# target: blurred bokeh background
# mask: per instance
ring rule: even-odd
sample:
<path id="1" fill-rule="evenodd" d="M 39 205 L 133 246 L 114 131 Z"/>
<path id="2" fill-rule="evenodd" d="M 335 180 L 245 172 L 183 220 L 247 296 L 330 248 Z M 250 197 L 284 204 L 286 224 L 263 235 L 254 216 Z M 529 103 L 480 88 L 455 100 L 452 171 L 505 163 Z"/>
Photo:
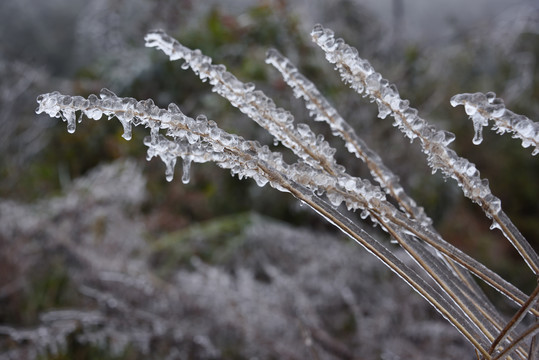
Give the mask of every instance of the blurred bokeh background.
<path id="1" fill-rule="evenodd" d="M 0 357 L 22 359 L 38 355 L 44 359 L 249 358 L 459 358 L 471 350 L 423 301 L 373 259 L 287 195 L 240 180 L 211 164 L 193 166 L 190 184 L 165 182 L 164 165 L 155 159 L 145 163 L 144 129 L 136 129 L 132 141 L 122 140 L 119 122 L 84 120 L 75 134 L 68 134 L 62 121 L 34 114 L 37 94 L 54 91 L 85 96 L 106 87 L 123 97 L 152 98 L 160 107 L 174 101 L 190 117 L 202 113 L 228 131 L 272 145 L 269 135 L 210 90 L 209 86 L 156 50 L 144 48 L 144 33 L 161 27 L 189 47 L 199 48 L 244 81 L 251 81 L 302 122 L 310 122 L 307 111 L 270 66 L 264 63 L 266 50 L 273 46 L 293 60 L 400 177 L 404 186 L 427 211 L 444 237 L 528 292 L 536 285 L 521 261 L 500 234 L 489 230 L 489 223 L 478 207 L 466 200 L 454 183 L 430 172 L 417 144 L 410 145 L 388 121 L 376 118 L 377 109 L 341 83 L 338 76 L 309 38 L 313 24 L 322 23 L 359 50 L 430 122 L 457 135 L 453 148 L 476 164 L 509 215 L 535 248 L 539 248 L 539 162 L 516 140 L 487 131 L 481 146 L 472 145 L 473 127 L 462 109 L 450 107 L 449 100 L 455 93 L 495 91 L 507 107 L 536 121 L 539 113 L 539 7 L 534 0 L 493 1 L 353 0 L 318 1 L 56 0 L 3 0 L 0 4 Z M 339 140 L 333 141 L 339 161 L 355 176 L 369 177 L 364 167 L 345 152 Z M 330 139 L 330 132 L 320 124 L 311 125 Z"/>

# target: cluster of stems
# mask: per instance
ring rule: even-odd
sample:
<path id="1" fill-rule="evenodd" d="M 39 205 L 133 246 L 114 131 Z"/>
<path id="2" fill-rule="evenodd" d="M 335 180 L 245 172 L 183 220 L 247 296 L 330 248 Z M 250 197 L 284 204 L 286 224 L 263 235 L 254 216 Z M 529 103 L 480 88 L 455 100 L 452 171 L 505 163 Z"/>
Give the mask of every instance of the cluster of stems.
<path id="1" fill-rule="evenodd" d="M 213 91 L 222 96 L 262 127 L 297 156 L 297 162 L 290 164 L 284 161 L 281 153 L 271 151 L 268 147 L 220 129 L 217 124 L 202 115 L 192 118 L 182 113 L 177 105 L 171 103 L 167 109 L 157 107 L 151 99 L 141 101 L 131 98 L 122 98 L 107 89 L 86 98 L 61 94 L 57 92 L 39 95 L 37 112 L 60 118 L 67 122 L 68 131 L 73 132 L 83 116 L 97 120 L 104 116 L 118 118 L 124 129 L 124 138 L 130 140 L 132 126 L 143 126 L 150 129 L 150 135 L 143 140 L 148 149 L 148 160 L 159 156 L 166 165 L 166 180 L 172 180 L 177 159 L 182 158 L 184 183 L 188 182 L 191 163 L 211 161 L 239 176 L 254 179 L 259 186 L 269 185 L 277 190 L 287 192 L 313 209 L 379 259 L 420 294 L 473 344 L 479 356 L 485 359 L 517 358 L 526 359 L 535 351 L 529 345 L 539 329 L 536 324 L 522 330 L 522 320 L 526 315 L 539 316 L 535 305 L 539 290 L 528 296 L 494 272 L 450 244 L 433 228 L 431 220 L 405 191 L 398 178 L 382 161 L 382 157 L 370 148 L 321 93 L 290 61 L 276 50 L 268 50 L 266 61 L 279 71 L 296 96 L 303 99 L 314 120 L 326 122 L 334 135 L 344 139 L 346 149 L 365 163 L 377 185 L 368 180 L 352 176 L 334 158 L 335 151 L 321 135 L 316 135 L 307 124 L 296 123 L 291 113 L 277 106 L 270 98 L 251 83 L 244 83 L 199 50 L 190 49 L 162 31 L 153 31 L 146 35 L 146 46 L 160 49 L 172 60 L 183 60 L 182 68 L 192 70 L 201 80 L 210 82 Z M 356 49 L 335 38 L 332 31 L 317 25 L 312 32 L 313 41 L 323 49 L 328 60 L 335 65 L 345 83 L 378 105 L 380 119 L 392 115 L 395 124 L 410 140 L 419 139 L 431 167 L 456 180 L 466 196 L 479 205 L 516 248 L 535 275 L 539 275 L 539 257 L 502 210 L 500 200 L 492 194 L 486 180 L 481 178 L 474 164 L 459 156 L 447 146 L 454 140 L 454 135 L 436 128 L 418 116 L 417 111 L 401 98 L 396 88 L 375 71 L 368 61 L 360 58 Z M 513 113 L 504 116 L 498 101 L 493 105 L 490 94 L 486 95 L 487 104 L 480 103 L 479 95 L 469 96 L 463 94 L 452 98 L 452 105 L 464 104 L 469 115 L 484 114 L 477 122 L 483 126 L 486 118 L 505 119 Z M 356 210 L 364 220 L 368 218 L 384 230 L 412 257 L 423 271 L 418 271 L 397 258 L 392 249 L 360 227 L 354 215 Z M 492 304 L 474 280 L 474 276 L 496 289 L 519 308 L 510 322 Z M 500 121 L 496 120 L 499 131 L 506 131 Z M 532 123 L 526 139 L 537 127 Z"/>

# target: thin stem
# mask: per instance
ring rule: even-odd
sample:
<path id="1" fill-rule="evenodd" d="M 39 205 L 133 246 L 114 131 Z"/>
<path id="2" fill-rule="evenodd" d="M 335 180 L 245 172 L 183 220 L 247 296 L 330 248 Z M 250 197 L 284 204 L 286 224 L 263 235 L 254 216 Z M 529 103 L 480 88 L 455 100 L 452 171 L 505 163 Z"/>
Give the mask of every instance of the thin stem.
<path id="1" fill-rule="evenodd" d="M 539 284 L 529 297 L 527 301 L 523 305 L 516 313 L 506 325 L 492 344 L 488 352 L 492 354 L 498 345 L 504 342 L 505 340 L 518 325 L 531 308 L 535 305 L 538 299 L 539 295 Z"/>
<path id="2" fill-rule="evenodd" d="M 325 204 L 322 200 L 315 196 L 311 199 L 304 200 L 301 195 L 294 191 L 293 195 L 304 201 L 316 211 L 327 219 L 342 231 L 364 247 L 398 275 L 420 294 L 466 337 L 474 346 L 486 359 L 490 359 L 490 355 L 486 351 L 483 345 L 485 340 L 468 325 L 469 321 L 459 315 L 459 311 L 432 288 L 420 277 L 415 272 L 405 271 L 406 267 L 396 257 L 348 219 L 340 214 L 330 206 Z"/>
<path id="3" fill-rule="evenodd" d="M 472 303 L 466 293 L 469 289 L 464 287 L 451 279 L 446 268 L 441 269 L 438 264 L 438 260 L 433 257 L 418 243 L 408 239 L 401 231 L 393 229 L 391 225 L 387 225 L 380 217 L 379 220 L 386 228 L 392 237 L 398 241 L 399 243 L 408 253 L 432 278 L 466 315 L 482 332 L 491 342 L 494 339 L 492 327 L 487 330 L 487 323 L 477 316 L 483 316 L 484 309 L 477 303 Z M 483 310 L 476 313 L 470 309 L 478 308 Z"/>
<path id="4" fill-rule="evenodd" d="M 307 107 L 315 115 L 315 120 L 324 121 L 329 124 L 333 132 L 339 135 L 345 142 L 349 151 L 365 162 L 375 180 L 396 200 L 399 205 L 411 218 L 415 218 L 426 224 L 433 222 L 416 203 L 412 198 L 408 196 L 399 182 L 397 177 L 383 162 L 380 156 L 364 142 L 338 112 L 320 92 L 313 83 L 300 73 L 291 61 L 274 49 L 270 49 L 267 54 L 266 62 L 272 65 L 282 74 L 283 78 L 294 91 L 297 97 L 301 97 L 305 100 Z"/>
<path id="5" fill-rule="evenodd" d="M 501 352 L 495 356 L 490 359 L 494 360 L 500 360 L 504 358 L 514 351 L 516 350 L 518 344 L 539 333 L 539 324 L 537 323 L 527 329 L 517 337 Z"/>
<path id="6" fill-rule="evenodd" d="M 479 204 L 488 217 L 494 219 L 495 223 L 499 225 L 503 233 L 524 259 L 535 275 L 539 275 L 539 257 L 523 236 L 501 210 L 501 203 L 499 199 L 492 195 L 487 181 L 480 178 L 479 173 L 474 166 L 466 159 L 460 157 L 446 146 L 455 138 L 453 134 L 439 131 L 423 119 L 417 116 L 417 110 L 410 107 L 408 101 L 401 99 L 395 86 L 390 84 L 377 73 L 367 61 L 359 57 L 357 49 L 349 46 L 341 39 L 335 39 L 332 31 L 316 25 L 311 34 L 313 39 L 326 53 L 326 59 L 335 64 L 341 75 L 343 81 L 350 84 L 357 92 L 373 99 L 379 105 L 379 117 L 384 118 L 390 113 L 395 120 L 395 124 L 411 139 L 419 138 L 424 152 L 428 155 L 429 165 L 435 170 L 439 170 L 456 180 L 466 197 Z"/>
<path id="7" fill-rule="evenodd" d="M 511 300 L 521 306 L 526 302 L 527 296 L 519 289 L 485 266 L 456 247 L 440 238 L 438 234 L 430 232 L 426 229 L 419 229 L 409 223 L 410 220 L 397 214 L 391 218 L 392 222 L 404 228 L 442 253 L 450 259 L 459 264 L 497 290 Z M 530 308 L 530 312 L 539 317 L 539 311 Z"/>

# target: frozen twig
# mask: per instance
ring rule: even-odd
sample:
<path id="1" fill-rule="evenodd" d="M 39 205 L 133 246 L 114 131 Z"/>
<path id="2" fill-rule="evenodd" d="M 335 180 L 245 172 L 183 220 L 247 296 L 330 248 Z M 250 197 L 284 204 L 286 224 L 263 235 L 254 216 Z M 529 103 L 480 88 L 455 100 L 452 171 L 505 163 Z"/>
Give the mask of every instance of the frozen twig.
<path id="1" fill-rule="evenodd" d="M 276 107 L 275 103 L 260 90 L 256 90 L 254 84 L 241 82 L 222 65 L 212 64 L 212 59 L 202 54 L 200 50 L 192 50 L 186 47 L 162 31 L 154 31 L 147 34 L 145 38 L 147 47 L 154 47 L 160 49 L 173 60 L 185 59 L 182 69 L 190 68 L 204 81 L 208 81 L 213 86 L 212 90 L 222 96 L 265 129 L 279 141 L 289 148 L 299 157 L 315 168 L 320 167 L 324 168 L 333 174 L 343 172 L 343 167 L 336 164 L 334 157 L 335 149 L 331 148 L 321 135 L 317 136 L 305 123 L 294 126 L 294 118 L 291 113 L 281 108 Z"/>
<path id="2" fill-rule="evenodd" d="M 517 312 L 513 317 L 507 324 L 505 328 L 501 331 L 498 337 L 493 341 L 489 350 L 489 353 L 492 354 L 499 344 L 503 342 L 507 338 L 511 332 L 515 330 L 518 324 L 521 322 L 528 311 L 531 308 L 536 304 L 539 297 L 539 285 L 530 295 L 528 300 L 526 302 Z"/>

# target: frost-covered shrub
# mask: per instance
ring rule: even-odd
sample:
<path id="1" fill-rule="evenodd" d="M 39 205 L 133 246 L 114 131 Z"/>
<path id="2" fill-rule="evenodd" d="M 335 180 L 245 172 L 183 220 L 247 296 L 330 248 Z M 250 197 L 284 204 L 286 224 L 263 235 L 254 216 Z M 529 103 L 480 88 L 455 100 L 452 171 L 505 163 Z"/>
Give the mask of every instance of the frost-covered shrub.
<path id="1" fill-rule="evenodd" d="M 218 220 L 199 226 L 199 232 L 165 246 L 162 240 L 151 242 L 144 240 L 146 229 L 140 222 L 138 208 L 144 198 L 144 181 L 140 168 L 132 161 L 119 161 L 102 167 L 78 180 L 63 196 L 42 200 L 37 206 L 5 202 L 0 204 L 0 254 L 11 254 L 1 266 L 10 266 L 10 279 L 0 278 L 4 309 L 8 310 L 6 299 L 22 298 L 20 294 L 30 290 L 28 282 L 35 272 L 58 261 L 68 279 L 68 286 L 77 298 L 63 304 L 62 309 L 48 309 L 39 314 L 38 325 L 19 328 L 0 325 L 0 355 L 12 359 L 34 358 L 40 354 L 68 354 L 74 343 L 106 350 L 110 355 L 143 358 L 185 358 L 208 359 L 243 357 L 302 359 L 314 354 L 327 359 L 362 357 L 369 358 L 399 356 L 427 359 L 437 356 L 454 359 L 465 356 L 471 349 L 451 326 L 433 314 L 428 305 L 398 278 L 353 244 L 328 234 L 295 228 L 254 214 L 240 215 L 226 221 L 240 224 L 233 251 L 219 261 L 204 262 L 193 249 L 184 261 L 173 255 L 176 247 L 196 242 L 210 242 L 207 228 L 216 227 Z M 173 262 L 164 277 L 159 275 L 172 258 Z M 232 242 L 224 237 L 219 231 L 219 242 Z M 406 261 L 404 252 L 398 251 L 396 255 Z"/>

